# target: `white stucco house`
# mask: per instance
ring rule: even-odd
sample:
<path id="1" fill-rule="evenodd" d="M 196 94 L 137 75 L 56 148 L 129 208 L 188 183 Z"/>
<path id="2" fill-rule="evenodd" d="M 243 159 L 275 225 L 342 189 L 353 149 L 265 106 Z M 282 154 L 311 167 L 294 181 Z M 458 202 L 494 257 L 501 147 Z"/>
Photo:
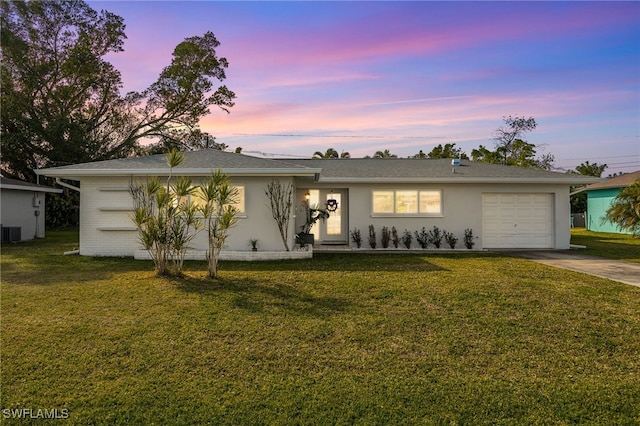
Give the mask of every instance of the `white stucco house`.
<path id="1" fill-rule="evenodd" d="M 2 242 L 22 241 L 45 237 L 45 206 L 47 193 L 62 193 L 61 189 L 40 185 L 0 176 L 0 218 L 2 238 Z"/>
<path id="2" fill-rule="evenodd" d="M 455 167 L 450 159 L 359 158 L 355 159 L 298 159 L 274 160 L 215 150 L 185 152 L 185 162 L 173 170 L 173 175 L 187 175 L 197 182 L 219 169 L 230 177 L 233 185 L 239 189 L 241 218 L 237 226 L 231 230 L 226 251 L 248 251 L 250 239 L 259 239 L 260 250 L 280 251 L 284 249 L 264 188 L 273 178 L 296 186 L 295 205 L 290 224 L 290 248 L 294 245 L 295 234 L 303 223 L 305 197 L 312 203 L 324 204 L 330 198 L 339 204 L 328 220 L 318 222 L 314 231 L 316 245 L 338 244 L 356 246 L 350 240 L 350 230 L 360 229 L 365 242 L 369 225 L 374 225 L 379 236 L 383 226 L 412 231 L 437 226 L 457 235 L 461 241 L 465 228 L 473 229 L 477 249 L 516 248 L 549 249 L 568 249 L 570 244 L 569 186 L 595 182 L 594 178 L 576 175 L 480 163 L 463 160 Z M 37 174 L 80 182 L 80 254 L 91 256 L 132 256 L 140 248 L 135 227 L 131 221 L 132 199 L 128 191 L 130 183 L 154 176 L 167 176 L 169 171 L 164 154 L 151 156 L 88 163 L 38 170 Z M 207 238 L 201 234 L 192 244 L 195 250 L 205 250 Z"/>

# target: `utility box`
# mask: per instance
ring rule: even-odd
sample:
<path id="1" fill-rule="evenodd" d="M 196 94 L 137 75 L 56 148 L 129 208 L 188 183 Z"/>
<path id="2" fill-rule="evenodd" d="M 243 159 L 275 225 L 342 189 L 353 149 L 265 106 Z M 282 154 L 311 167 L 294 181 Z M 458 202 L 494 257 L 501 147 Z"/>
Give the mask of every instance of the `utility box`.
<path id="1" fill-rule="evenodd" d="M 21 227 L 2 227 L 1 230 L 2 243 L 9 242 L 14 242 L 21 241 Z"/>

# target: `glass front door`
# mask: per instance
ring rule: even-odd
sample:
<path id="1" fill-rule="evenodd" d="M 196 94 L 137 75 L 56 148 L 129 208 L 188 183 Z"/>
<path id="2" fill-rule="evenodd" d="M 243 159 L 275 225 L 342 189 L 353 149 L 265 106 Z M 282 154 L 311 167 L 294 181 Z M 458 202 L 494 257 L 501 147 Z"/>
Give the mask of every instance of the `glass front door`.
<path id="1" fill-rule="evenodd" d="M 328 219 L 318 221 L 312 228 L 311 232 L 315 234 L 316 238 L 316 243 L 335 244 L 348 244 L 347 204 L 346 190 L 337 190 L 313 189 L 308 191 L 310 196 L 309 201 L 309 206 L 317 206 L 323 209 L 327 209 L 327 200 L 335 200 L 337 203 L 337 207 L 334 212 L 329 212 L 330 215 Z"/>

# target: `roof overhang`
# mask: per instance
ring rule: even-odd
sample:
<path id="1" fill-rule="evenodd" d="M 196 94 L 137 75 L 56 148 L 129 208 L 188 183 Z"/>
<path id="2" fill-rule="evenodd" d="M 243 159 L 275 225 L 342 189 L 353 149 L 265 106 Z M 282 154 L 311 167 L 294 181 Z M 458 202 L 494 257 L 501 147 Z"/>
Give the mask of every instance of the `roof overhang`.
<path id="1" fill-rule="evenodd" d="M 25 191 L 37 192 L 54 193 L 62 193 L 63 191 L 62 189 L 56 188 L 47 187 L 35 185 L 20 185 L 4 184 L 0 184 L 0 189 L 7 189 Z"/>
<path id="2" fill-rule="evenodd" d="M 378 184 L 385 183 L 435 183 L 448 184 L 452 183 L 461 184 L 539 184 L 566 185 L 576 185 L 592 183 L 598 181 L 599 178 L 586 177 L 569 179 L 536 178 L 492 177 L 436 177 L 396 178 L 386 178 L 382 177 L 368 178 L 348 178 L 324 177 L 320 176 L 318 183 L 374 183 Z"/>
<path id="3" fill-rule="evenodd" d="M 36 174 L 51 177 L 60 177 L 70 179 L 79 178 L 89 176 L 167 176 L 171 174 L 175 176 L 209 176 L 218 169 L 186 168 L 182 168 L 178 167 L 171 170 L 169 168 L 147 169 L 59 169 L 53 168 L 35 170 Z M 315 168 L 294 169 L 290 168 L 233 168 L 227 169 L 221 168 L 221 172 L 229 176 L 307 176 L 314 177 L 321 173 L 321 169 Z"/>

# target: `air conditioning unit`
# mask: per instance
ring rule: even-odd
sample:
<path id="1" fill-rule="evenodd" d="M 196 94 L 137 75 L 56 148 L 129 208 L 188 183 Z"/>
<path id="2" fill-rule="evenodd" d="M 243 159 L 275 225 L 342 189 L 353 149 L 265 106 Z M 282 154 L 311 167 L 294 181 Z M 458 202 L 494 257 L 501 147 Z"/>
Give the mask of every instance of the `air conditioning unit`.
<path id="1" fill-rule="evenodd" d="M 21 241 L 21 227 L 2 227 L 1 235 L 3 244 L 5 242 L 12 242 Z"/>

